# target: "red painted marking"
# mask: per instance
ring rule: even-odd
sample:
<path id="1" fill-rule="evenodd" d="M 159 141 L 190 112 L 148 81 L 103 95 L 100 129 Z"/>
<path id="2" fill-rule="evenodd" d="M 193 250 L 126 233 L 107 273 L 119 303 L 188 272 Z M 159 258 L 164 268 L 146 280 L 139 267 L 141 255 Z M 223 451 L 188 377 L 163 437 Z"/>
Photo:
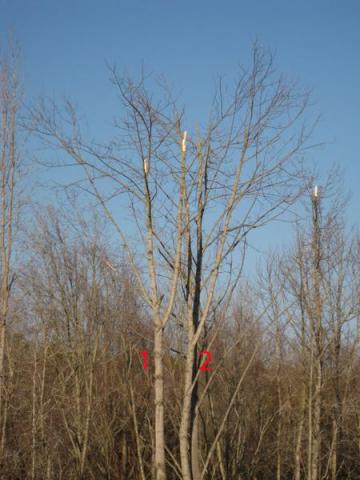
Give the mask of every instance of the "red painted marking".
<path id="1" fill-rule="evenodd" d="M 140 352 L 140 354 L 143 358 L 143 368 L 146 369 L 148 368 L 148 352 L 144 351 L 142 352 Z"/>
<path id="2" fill-rule="evenodd" d="M 199 353 L 201 354 L 199 355 L 206 355 L 207 357 L 207 358 L 203 364 L 199 367 L 199 370 L 206 371 L 212 371 L 212 368 L 208 368 L 207 366 L 210 362 L 212 358 L 212 356 L 210 352 L 208 351 L 203 351 Z"/>

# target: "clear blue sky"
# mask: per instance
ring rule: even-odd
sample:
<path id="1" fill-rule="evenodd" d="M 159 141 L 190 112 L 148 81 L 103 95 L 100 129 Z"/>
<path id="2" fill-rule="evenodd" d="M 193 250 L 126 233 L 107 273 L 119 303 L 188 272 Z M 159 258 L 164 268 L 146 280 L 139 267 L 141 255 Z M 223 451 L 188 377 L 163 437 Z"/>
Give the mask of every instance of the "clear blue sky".
<path id="1" fill-rule="evenodd" d="M 247 61 L 251 42 L 257 37 L 263 44 L 276 52 L 276 63 L 280 71 L 299 80 L 303 85 L 312 89 L 315 109 L 322 116 L 314 141 L 328 141 L 329 145 L 309 154 L 324 170 L 335 161 L 344 168 L 347 187 L 353 193 L 348 216 L 353 223 L 359 223 L 360 179 L 359 117 L 360 113 L 360 2 L 356 0 L 262 0 L 240 1 L 187 0 L 183 1 L 147 0 L 118 1 L 112 0 L 0 0 L 0 26 L 3 37 L 10 28 L 14 30 L 23 50 L 25 87 L 28 98 L 35 98 L 38 94 L 72 96 L 99 133 L 105 132 L 116 107 L 115 96 L 109 83 L 106 62 L 115 63 L 131 72 L 138 72 L 143 63 L 150 71 L 164 74 L 179 92 L 194 118 L 204 115 L 216 75 L 221 73 L 231 78 L 236 72 L 237 65 Z"/>

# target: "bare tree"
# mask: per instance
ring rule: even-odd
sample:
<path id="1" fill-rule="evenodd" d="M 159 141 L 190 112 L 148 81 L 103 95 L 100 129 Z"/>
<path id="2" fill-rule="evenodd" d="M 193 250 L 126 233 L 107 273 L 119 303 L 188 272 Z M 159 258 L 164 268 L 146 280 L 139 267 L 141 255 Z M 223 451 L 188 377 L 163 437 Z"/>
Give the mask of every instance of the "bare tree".
<path id="1" fill-rule="evenodd" d="M 178 109 L 165 87 L 163 99 L 156 102 L 145 86 L 145 77 L 137 83 L 120 75 L 112 68 L 112 80 L 120 96 L 124 112 L 122 121 L 116 123 L 118 134 L 109 145 L 84 141 L 74 107 L 68 102 L 63 109 L 41 102 L 32 112 L 32 128 L 53 146 L 60 147 L 85 175 L 76 184 L 91 194 L 117 232 L 153 321 L 155 377 L 155 480 L 165 480 L 164 391 L 163 357 L 164 353 L 164 330 L 172 321 L 176 300 L 182 295 L 182 306 L 176 314 L 186 333 L 184 387 L 179 435 L 181 472 L 184 480 L 193 480 L 200 472 L 198 416 L 198 347 L 213 313 L 225 299 L 229 301 L 242 270 L 246 240 L 249 233 L 281 215 L 300 196 L 304 183 L 304 173 L 301 166 L 301 154 L 308 135 L 301 123 L 309 96 L 297 92 L 295 85 L 286 83 L 274 73 L 272 57 L 255 44 L 251 68 L 243 71 L 232 90 L 227 90 L 221 80 L 215 95 L 209 123 L 203 131 L 192 134 L 184 126 L 184 113 Z M 216 293 L 221 278 L 223 292 Z M 123 213 L 119 217 L 114 201 Z"/>
<path id="2" fill-rule="evenodd" d="M 5 389 L 5 376 L 6 335 L 10 294 L 14 278 L 12 267 L 12 255 L 13 241 L 15 194 L 17 175 L 18 154 L 17 149 L 17 114 L 19 107 L 19 93 L 17 67 L 18 53 L 16 47 L 11 47 L 7 56 L 0 58 L 0 103 L 1 115 L 0 132 L 1 166 L 0 176 L 1 188 L 0 250 L 1 255 L 0 266 L 0 279 L 1 283 L 0 290 L 0 430 L 1 434 L 0 443 L 0 462 L 3 458 L 5 445 L 7 407 Z"/>

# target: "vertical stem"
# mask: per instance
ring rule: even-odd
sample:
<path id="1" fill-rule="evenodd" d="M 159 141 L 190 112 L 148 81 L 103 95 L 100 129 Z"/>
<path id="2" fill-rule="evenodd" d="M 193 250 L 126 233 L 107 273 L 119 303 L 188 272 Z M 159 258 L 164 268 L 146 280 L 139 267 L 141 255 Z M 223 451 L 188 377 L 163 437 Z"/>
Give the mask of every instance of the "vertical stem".
<path id="1" fill-rule="evenodd" d="M 34 480 L 36 473 L 36 415 L 36 387 L 37 365 L 37 351 L 35 345 L 34 358 L 33 383 L 32 388 L 32 436 L 31 459 L 32 459 L 31 466 L 32 464 L 31 471 L 31 479 Z"/>
<path id="2" fill-rule="evenodd" d="M 136 448 L 138 459 L 139 466 L 140 470 L 140 474 L 141 480 L 146 480 L 144 469 L 141 447 L 140 442 L 140 437 L 139 433 L 137 417 L 136 412 L 136 408 L 134 399 L 134 395 L 132 386 L 131 383 L 129 389 L 130 387 L 131 409 L 132 413 L 134 428 L 136 444 Z"/>
<path id="3" fill-rule="evenodd" d="M 7 410 L 7 401 L 5 398 L 5 361 L 6 333 L 11 283 L 10 278 L 12 243 L 13 201 L 15 186 L 16 156 L 16 125 L 17 103 L 17 82 L 15 66 L 5 61 L 5 66 L 1 65 L 2 82 L 0 89 L 1 102 L 0 107 L 2 112 L 0 130 L 0 139 L 2 144 L 1 157 L 1 210 L 0 233 L 0 249 L 2 272 L 1 270 L 0 303 L 0 424 L 1 432 L 0 455 L 0 465 L 3 460 L 5 445 Z"/>
<path id="4" fill-rule="evenodd" d="M 315 342 L 315 379 L 314 402 L 313 444 L 312 473 L 312 480 L 316 480 L 321 477 L 320 467 L 321 435 L 321 406 L 322 384 L 322 365 L 323 343 L 322 320 L 322 302 L 320 288 L 321 267 L 320 222 L 320 207 L 318 194 L 312 196 L 313 216 L 313 243 L 312 247 L 313 251 L 314 277 L 315 313 L 313 321 L 314 336 Z"/>
<path id="5" fill-rule="evenodd" d="M 299 259 L 300 269 L 300 286 L 299 299 L 301 315 L 301 344 L 302 366 L 302 380 L 300 400 L 300 416 L 298 424 L 298 429 L 295 450 L 295 459 L 294 480 L 301 480 L 301 456 L 302 444 L 306 410 L 306 371 L 307 373 L 306 364 L 306 324 L 305 309 L 304 274 L 302 262 L 302 258 Z M 309 448 L 309 458 L 311 458 L 311 453 Z M 301 257 L 303 253 L 300 251 Z M 310 445 L 310 438 L 309 440 L 309 447 Z"/>
<path id="6" fill-rule="evenodd" d="M 308 397 L 308 457 L 307 472 L 307 476 L 308 480 L 312 480 L 312 461 L 313 451 L 312 447 L 313 433 L 313 421 L 312 406 L 313 400 L 312 402 L 313 380 L 313 343 L 311 340 L 310 370 L 309 378 Z"/>
<path id="7" fill-rule="evenodd" d="M 281 451 L 282 424 L 283 419 L 282 416 L 282 402 L 281 379 L 281 340 L 280 327 L 278 324 L 277 331 L 276 345 L 277 363 L 278 363 L 277 368 L 277 373 L 276 377 L 279 415 L 277 429 L 277 459 L 276 476 L 276 480 L 281 480 L 281 463 L 282 465 Z"/>

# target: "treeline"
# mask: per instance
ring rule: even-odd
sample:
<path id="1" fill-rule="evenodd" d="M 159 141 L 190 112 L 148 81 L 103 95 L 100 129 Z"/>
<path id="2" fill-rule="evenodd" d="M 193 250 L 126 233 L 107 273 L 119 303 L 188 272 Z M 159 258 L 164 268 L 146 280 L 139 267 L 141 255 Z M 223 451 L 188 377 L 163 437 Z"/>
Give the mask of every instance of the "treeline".
<path id="1" fill-rule="evenodd" d="M 112 70 L 112 81 L 120 100 L 121 117 L 115 121 L 113 139 L 106 143 L 84 139 L 75 107 L 68 101 L 62 106 L 42 100 L 23 113 L 17 77 L 16 51 L 12 49 L 1 65 L 1 211 L 0 244 L 1 253 L 0 420 L 0 470 L 2 479 L 132 479 L 233 480 L 288 479 L 360 479 L 360 385 L 359 374 L 360 238 L 344 224 L 344 203 L 334 176 L 320 189 L 301 161 L 310 135 L 303 124 L 309 96 L 276 74 L 271 56 L 255 44 L 250 67 L 243 70 L 231 91 L 220 81 L 214 97 L 209 124 L 192 132 L 185 131 L 186 116 L 164 86 L 158 99 L 146 89 L 148 79 L 132 80 Z M 42 152 L 41 162 L 73 170 L 65 191 L 63 206 L 34 205 L 25 218 L 21 188 L 24 182 L 19 136 L 24 132 L 50 149 Z M 244 266 L 252 232 L 279 218 L 289 218 L 289 209 L 298 211 L 293 243 L 287 250 L 262 258 L 261 269 L 245 277 Z M 142 352 L 147 352 L 147 367 Z"/>

